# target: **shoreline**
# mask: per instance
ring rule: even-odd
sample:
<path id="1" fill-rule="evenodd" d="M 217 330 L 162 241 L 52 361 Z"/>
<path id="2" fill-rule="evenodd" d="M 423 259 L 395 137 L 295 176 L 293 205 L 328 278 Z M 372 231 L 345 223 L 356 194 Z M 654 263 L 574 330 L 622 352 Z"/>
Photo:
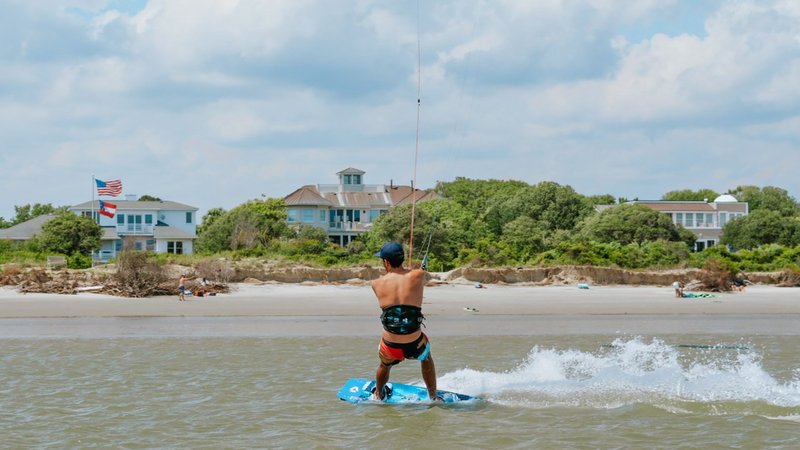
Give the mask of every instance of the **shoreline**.
<path id="1" fill-rule="evenodd" d="M 671 288 L 659 287 L 602 286 L 580 289 L 570 286 L 514 286 L 492 285 L 485 289 L 475 289 L 472 285 L 448 284 L 425 288 L 426 332 L 433 336 L 524 336 L 609 334 L 614 335 L 659 335 L 682 334 L 707 335 L 800 335 L 800 288 L 782 288 L 771 286 L 751 286 L 744 292 L 724 293 L 708 298 L 675 298 Z M 380 328 L 377 302 L 370 286 L 334 285 L 239 284 L 231 293 L 202 298 L 190 297 L 183 303 L 174 296 L 143 298 L 123 298 L 100 294 L 21 294 L 10 288 L 0 288 L 0 338 L 257 337 L 309 338 L 314 337 L 375 337 Z"/>
<path id="2" fill-rule="evenodd" d="M 472 285 L 444 284 L 426 287 L 424 306 L 426 316 L 552 315 L 800 315 L 800 289 L 769 286 L 749 286 L 745 292 L 719 293 L 707 298 L 675 298 L 670 287 L 593 286 L 589 289 L 579 289 L 573 286 L 514 286 L 492 285 L 485 289 L 476 289 Z M 19 293 L 10 288 L 0 288 L 0 319 L 19 318 L 136 317 L 332 316 L 374 316 L 378 310 L 371 287 L 362 285 L 237 284 L 233 286 L 232 292 L 211 297 L 187 297 L 187 302 L 178 302 L 176 296 L 159 296 L 147 298 L 125 298 L 86 292 L 72 295 L 54 294 Z"/>

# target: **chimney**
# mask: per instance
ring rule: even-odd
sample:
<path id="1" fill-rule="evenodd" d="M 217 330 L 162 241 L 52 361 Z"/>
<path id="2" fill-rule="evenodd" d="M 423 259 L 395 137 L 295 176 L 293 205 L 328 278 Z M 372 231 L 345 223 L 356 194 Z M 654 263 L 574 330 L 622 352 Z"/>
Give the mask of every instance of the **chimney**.
<path id="1" fill-rule="evenodd" d="M 390 189 L 393 189 L 393 179 L 390 179 Z"/>

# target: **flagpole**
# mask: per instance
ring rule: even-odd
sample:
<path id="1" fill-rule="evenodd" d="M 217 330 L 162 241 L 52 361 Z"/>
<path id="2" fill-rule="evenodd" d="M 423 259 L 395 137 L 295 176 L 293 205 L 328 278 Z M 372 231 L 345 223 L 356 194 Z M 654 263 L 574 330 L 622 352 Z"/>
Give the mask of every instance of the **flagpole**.
<path id="1" fill-rule="evenodd" d="M 92 175 L 92 182 L 91 180 L 92 188 L 91 213 L 91 217 L 93 222 L 94 220 L 94 203 L 95 197 L 94 197 L 96 181 L 95 183 L 95 177 L 96 176 Z M 90 251 L 91 265 L 92 269 L 94 265 L 94 261 L 93 252 Z"/>
<path id="2" fill-rule="evenodd" d="M 92 175 L 92 192 L 91 211 L 91 215 L 92 221 L 95 221 L 94 210 L 94 204 L 95 198 L 94 194 L 95 190 L 95 184 L 96 184 L 94 175 Z"/>

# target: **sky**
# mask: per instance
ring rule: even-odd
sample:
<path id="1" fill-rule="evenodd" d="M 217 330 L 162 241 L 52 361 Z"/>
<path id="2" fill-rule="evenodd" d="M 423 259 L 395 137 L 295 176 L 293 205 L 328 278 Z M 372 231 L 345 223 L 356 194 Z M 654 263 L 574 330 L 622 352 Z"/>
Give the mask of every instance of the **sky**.
<path id="1" fill-rule="evenodd" d="M 365 171 L 365 184 L 409 184 L 416 174 L 417 186 L 425 188 L 460 177 L 558 182 L 586 195 L 610 194 L 616 197 L 655 199 L 672 190 L 709 188 L 721 193 L 740 185 L 778 186 L 800 199 L 800 3 L 796 0 L 119 0 L 0 0 L 0 217 L 13 218 L 15 205 L 50 203 L 56 206 L 77 204 L 92 199 L 92 179 L 122 179 L 125 194 L 150 195 L 198 207 L 201 215 L 214 206 L 230 209 L 252 198 L 283 197 L 305 184 L 336 184 L 336 173 L 351 166 Z"/>

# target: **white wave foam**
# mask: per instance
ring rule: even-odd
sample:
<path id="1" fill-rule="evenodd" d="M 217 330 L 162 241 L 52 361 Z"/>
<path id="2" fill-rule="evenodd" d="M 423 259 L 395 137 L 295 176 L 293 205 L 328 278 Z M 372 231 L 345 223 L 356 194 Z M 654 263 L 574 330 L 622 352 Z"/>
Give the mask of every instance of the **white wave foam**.
<path id="1" fill-rule="evenodd" d="M 721 403 L 755 402 L 769 407 L 790 408 L 788 415 L 799 413 L 800 401 L 800 370 L 794 369 L 793 379 L 786 381 L 780 381 L 768 373 L 762 364 L 762 357 L 755 351 L 745 347 L 725 347 L 735 351 L 714 348 L 684 352 L 657 339 L 647 342 L 641 338 L 618 339 L 610 346 L 593 353 L 570 349 L 564 350 L 534 347 L 523 362 L 513 369 L 503 372 L 479 371 L 465 368 L 439 377 L 439 388 L 483 396 L 493 402 L 511 405 L 551 406 L 556 405 L 582 405 L 604 408 L 613 408 L 636 403 L 649 404 L 669 410 L 685 410 L 693 405 L 707 405 L 715 412 Z"/>

